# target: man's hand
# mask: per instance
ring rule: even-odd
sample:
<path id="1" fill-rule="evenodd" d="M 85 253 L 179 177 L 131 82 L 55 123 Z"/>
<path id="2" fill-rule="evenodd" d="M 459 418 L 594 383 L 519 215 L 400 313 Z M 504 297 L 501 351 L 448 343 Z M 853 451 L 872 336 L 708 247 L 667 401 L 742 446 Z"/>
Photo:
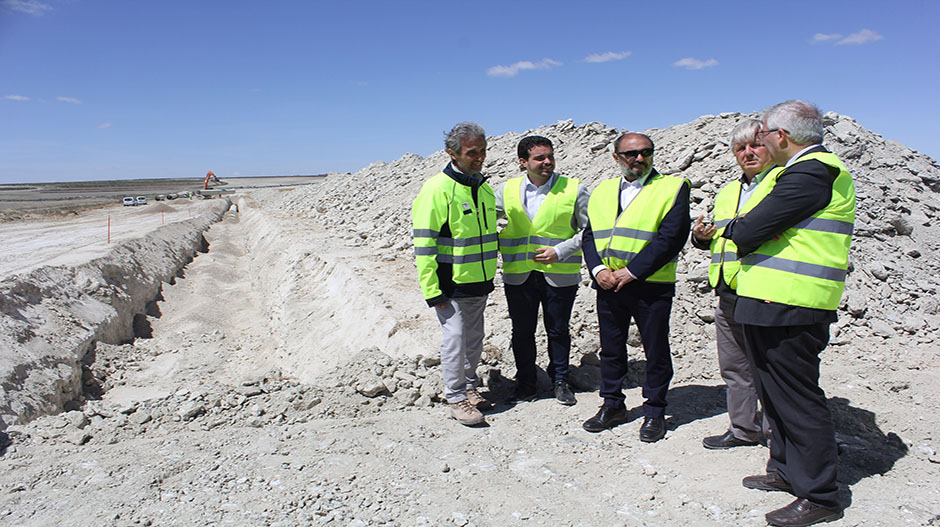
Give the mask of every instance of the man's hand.
<path id="1" fill-rule="evenodd" d="M 625 284 L 630 282 L 635 279 L 631 273 L 625 268 L 623 268 L 613 272 L 613 275 L 616 282 L 615 292 L 619 292 Z"/>
<path id="2" fill-rule="evenodd" d="M 617 281 L 615 277 L 613 272 L 609 269 L 604 268 L 595 275 L 595 279 L 600 287 L 606 290 L 609 290 L 617 286 Z"/>
<path id="3" fill-rule="evenodd" d="M 711 240 L 717 229 L 714 224 L 703 224 L 704 216 L 700 214 L 692 228 L 692 233 L 695 238 L 703 242 Z"/>
<path id="4" fill-rule="evenodd" d="M 534 258 L 535 262 L 543 264 L 550 264 L 554 263 L 558 261 L 558 257 L 556 252 L 553 247 L 540 247 L 535 250 L 536 254 Z"/>

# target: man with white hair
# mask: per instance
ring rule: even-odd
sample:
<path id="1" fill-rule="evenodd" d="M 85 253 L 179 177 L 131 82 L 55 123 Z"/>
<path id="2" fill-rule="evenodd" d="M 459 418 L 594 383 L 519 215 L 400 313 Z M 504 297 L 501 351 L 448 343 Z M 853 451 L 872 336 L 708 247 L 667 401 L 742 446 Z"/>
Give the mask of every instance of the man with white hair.
<path id="1" fill-rule="evenodd" d="M 855 214 L 855 195 L 852 177 L 839 159 L 822 146 L 823 130 L 822 115 L 815 105 L 793 99 L 769 108 L 762 116 L 763 123 L 758 135 L 776 163 L 785 170 L 764 182 L 736 219 L 729 223 L 723 235 L 736 243 L 741 263 L 737 286 L 738 299 L 734 313 L 735 320 L 743 325 L 746 346 L 757 378 L 758 393 L 771 426 L 770 453 L 766 474 L 746 477 L 742 483 L 747 488 L 791 493 L 797 500 L 766 515 L 767 523 L 777 526 L 806 526 L 841 518 L 845 506 L 839 498 L 836 477 L 838 455 L 833 423 L 824 392 L 819 385 L 819 355 L 829 342 L 829 325 L 837 319 L 836 313 L 843 291 Z"/>
<path id="2" fill-rule="evenodd" d="M 705 224 L 701 215 L 692 227 L 692 244 L 698 248 L 710 250 L 711 256 L 708 277 L 718 299 L 715 315 L 716 338 L 720 373 L 726 385 L 726 398 L 730 427 L 721 435 L 703 438 L 703 446 L 708 449 L 726 449 L 744 446 L 755 446 L 762 442 L 769 433 L 766 419 L 762 419 L 758 410 L 758 396 L 753 373 L 746 354 L 742 325 L 734 321 L 733 314 L 737 299 L 736 288 L 740 262 L 737 256 L 737 248 L 732 241 L 721 236 L 726 226 L 751 199 L 759 185 L 768 177 L 772 178 L 783 169 L 775 165 L 769 151 L 756 137 L 762 122 L 758 119 L 744 119 L 733 128 L 729 140 L 734 157 L 742 171 L 741 176 L 723 187 L 714 200 L 713 223 Z"/>

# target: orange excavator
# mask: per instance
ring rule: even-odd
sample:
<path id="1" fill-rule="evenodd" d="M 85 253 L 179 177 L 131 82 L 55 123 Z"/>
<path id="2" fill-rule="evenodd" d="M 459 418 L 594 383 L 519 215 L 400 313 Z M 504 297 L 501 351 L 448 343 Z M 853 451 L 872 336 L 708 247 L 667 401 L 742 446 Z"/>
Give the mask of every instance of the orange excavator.
<path id="1" fill-rule="evenodd" d="M 221 183 L 215 174 L 210 170 L 205 177 L 204 181 L 203 190 L 208 190 L 210 182 L 217 184 Z"/>

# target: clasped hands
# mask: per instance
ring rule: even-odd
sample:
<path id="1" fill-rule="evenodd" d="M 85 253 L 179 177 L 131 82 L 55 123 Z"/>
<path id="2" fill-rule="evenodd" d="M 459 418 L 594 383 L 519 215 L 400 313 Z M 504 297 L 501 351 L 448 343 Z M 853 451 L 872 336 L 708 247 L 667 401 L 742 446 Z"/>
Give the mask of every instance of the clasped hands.
<path id="1" fill-rule="evenodd" d="M 619 269 L 615 271 L 606 268 L 596 273 L 595 278 L 600 287 L 606 290 L 614 289 L 615 292 L 619 292 L 624 285 L 635 279 L 626 268 Z"/>

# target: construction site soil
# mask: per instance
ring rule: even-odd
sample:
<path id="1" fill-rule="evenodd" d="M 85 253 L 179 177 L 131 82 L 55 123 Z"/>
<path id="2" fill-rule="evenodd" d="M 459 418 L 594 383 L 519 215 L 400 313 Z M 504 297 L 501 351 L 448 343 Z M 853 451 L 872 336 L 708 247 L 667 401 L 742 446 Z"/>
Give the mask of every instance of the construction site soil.
<path id="1" fill-rule="evenodd" d="M 700 441 L 727 429 L 725 396 L 717 365 L 713 318 L 715 299 L 705 280 L 708 254 L 688 246 L 681 254 L 671 333 L 675 378 L 669 393 L 666 439 L 649 445 L 638 438 L 644 360 L 637 333 L 630 332 L 631 373 L 625 385 L 630 422 L 594 435 L 580 426 L 599 406 L 597 321 L 586 272 L 571 320 L 576 406 L 557 405 L 542 372 L 543 398 L 507 405 L 514 373 L 508 316 L 500 282 L 487 303 L 482 392 L 496 403 L 481 427 L 463 427 L 451 418 L 441 396 L 438 321 L 420 296 L 412 254 L 409 204 L 424 181 L 445 165 L 448 156 L 441 152 L 371 165 L 354 174 L 332 174 L 315 184 L 243 189 L 219 199 L 8 216 L 0 225 L 0 474 L 0 524 L 15 526 L 76 525 L 584 526 L 764 526 L 764 513 L 791 502 L 790 495 L 745 489 L 740 478 L 764 472 L 768 451 L 760 446 L 706 451 Z M 934 160 L 867 131 L 848 117 L 828 114 L 826 144 L 845 160 L 854 176 L 860 204 L 847 289 L 821 368 L 839 443 L 839 485 L 850 505 L 838 526 L 940 526 L 940 436 L 938 259 L 940 170 Z M 708 212 L 716 190 L 736 176 L 735 162 L 723 138 L 743 114 L 721 114 L 663 130 L 649 130 L 657 145 L 655 165 L 663 172 L 681 174 L 693 183 L 693 216 Z M 490 139 L 485 171 L 494 187 L 518 173 L 514 145 L 527 132 L 555 140 L 559 172 L 580 178 L 591 187 L 616 174 L 609 153 L 616 130 L 599 123 L 561 123 Z M 545 367 L 544 333 L 540 333 L 540 365 Z"/>

